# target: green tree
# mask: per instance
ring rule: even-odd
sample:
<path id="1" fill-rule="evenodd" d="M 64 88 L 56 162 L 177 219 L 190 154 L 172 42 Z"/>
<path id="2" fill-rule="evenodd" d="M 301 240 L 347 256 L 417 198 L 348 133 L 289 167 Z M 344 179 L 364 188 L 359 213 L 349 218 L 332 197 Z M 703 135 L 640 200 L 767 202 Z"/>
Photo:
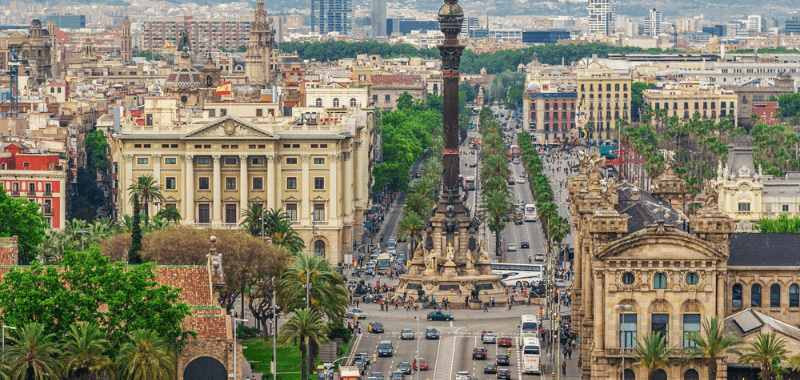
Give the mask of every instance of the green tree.
<path id="1" fill-rule="evenodd" d="M 505 99 L 505 103 L 509 109 L 518 109 L 522 106 L 522 102 L 524 91 L 524 82 L 522 83 L 518 83 L 513 85 L 509 88 L 507 97 Z"/>
<path id="2" fill-rule="evenodd" d="M 110 164 L 107 150 L 108 146 L 105 135 L 102 130 L 95 130 L 87 134 L 85 142 L 87 161 L 87 168 L 90 173 L 94 173 L 98 170 L 104 170 L 110 168 Z"/>
<path id="3" fill-rule="evenodd" d="M 289 223 L 282 223 L 269 228 L 273 230 L 270 232 L 270 237 L 272 244 L 293 253 L 300 253 L 305 247 L 305 243 L 298 233 L 293 229 Z"/>
<path id="4" fill-rule="evenodd" d="M 779 108 L 778 110 L 780 114 L 784 118 L 789 118 L 800 115 L 800 93 L 786 93 L 788 94 L 783 94 L 778 97 Z"/>
<path id="5" fill-rule="evenodd" d="M 646 89 L 655 88 L 655 84 L 651 83 L 637 82 L 633 82 L 631 86 L 631 117 L 634 122 L 640 121 L 641 117 L 641 111 L 644 105 L 642 92 Z"/>
<path id="6" fill-rule="evenodd" d="M 655 332 L 645 334 L 641 340 L 637 339 L 637 345 L 634 349 L 634 353 L 635 365 L 644 368 L 647 372 L 648 380 L 655 380 L 655 374 L 658 370 L 666 367 L 670 358 L 676 351 L 672 348 L 668 348 L 665 335 Z"/>
<path id="7" fill-rule="evenodd" d="M 123 344 L 117 357 L 117 363 L 119 367 L 119 374 L 122 379 L 139 380 L 157 380 L 175 378 L 175 356 L 166 342 L 156 331 L 145 329 L 132 330 L 130 341 Z"/>
<path id="8" fill-rule="evenodd" d="M 98 325 L 94 323 L 82 323 L 71 325 L 61 344 L 63 352 L 62 360 L 64 373 L 71 379 L 88 380 L 94 378 L 112 368 L 113 363 L 106 353 L 108 348 L 108 343 Z"/>
<path id="9" fill-rule="evenodd" d="M 788 351 L 786 349 L 785 341 L 774 332 L 768 334 L 758 333 L 754 341 L 747 342 L 748 347 L 744 349 L 738 361 L 743 364 L 758 365 L 761 370 L 761 379 L 766 380 L 777 380 L 776 367 L 779 363 L 787 358 Z"/>
<path id="10" fill-rule="evenodd" d="M 762 233 L 800 233 L 800 217 L 796 216 L 789 218 L 787 214 L 780 214 L 776 219 L 766 218 L 761 218 L 755 223 L 758 230 Z"/>
<path id="11" fill-rule="evenodd" d="M 500 244 L 500 235 L 505 228 L 507 220 L 507 216 L 509 212 L 513 211 L 514 206 L 507 191 L 497 191 L 499 190 L 488 191 L 484 190 L 483 195 L 483 201 L 480 206 L 481 218 L 486 221 L 489 228 L 495 235 L 495 254 L 499 256 L 501 247 Z"/>
<path id="12" fill-rule="evenodd" d="M 150 175 L 146 175 L 138 177 L 137 181 L 130 185 L 127 189 L 130 195 L 131 199 L 138 198 L 139 202 L 144 206 L 145 214 L 149 216 L 149 205 L 151 201 L 158 201 L 164 204 L 164 198 L 161 193 L 162 187 L 155 178 Z"/>
<path id="13" fill-rule="evenodd" d="M 128 263 L 132 265 L 137 265 L 142 263 L 141 251 L 142 243 L 142 236 L 139 206 L 139 197 L 133 197 L 133 214 L 131 232 L 131 245 L 128 254 Z"/>
<path id="14" fill-rule="evenodd" d="M 311 309 L 320 312 L 332 321 L 342 321 L 345 309 L 349 301 L 343 279 L 334 269 L 326 258 L 315 255 L 295 254 L 291 264 L 284 270 L 278 283 L 277 292 L 278 305 L 288 312 L 294 311 L 306 307 L 306 284 L 311 284 L 309 305 Z"/>
<path id="15" fill-rule="evenodd" d="M 19 256 L 21 264 L 27 264 L 34 261 L 38 254 L 37 247 L 43 243 L 46 235 L 45 230 L 48 226 L 45 218 L 40 209 L 40 205 L 25 198 L 14 198 L 7 193 L 5 189 L 0 189 L 0 236 L 10 237 L 13 236 L 18 236 L 18 242 Z"/>
<path id="16" fill-rule="evenodd" d="M 306 355 L 306 345 L 313 342 L 317 344 L 325 344 L 328 340 L 328 331 L 327 326 L 322 319 L 322 315 L 314 309 L 300 309 L 291 313 L 288 317 L 287 321 L 281 326 L 279 337 L 282 342 L 286 342 L 293 341 L 297 342 L 299 350 L 301 351 L 302 375 L 301 376 L 302 380 L 308 380 L 308 375 L 311 371 L 310 366 L 311 361 Z"/>
<path id="17" fill-rule="evenodd" d="M 744 341 L 732 333 L 726 333 L 724 324 L 715 316 L 713 317 L 704 321 L 702 327 L 703 334 L 695 331 L 691 331 L 686 334 L 686 340 L 694 344 L 683 349 L 683 352 L 690 358 L 703 360 L 707 368 L 709 380 L 717 380 L 718 362 L 720 358 L 724 359 L 729 354 L 734 354 L 741 355 L 738 348 Z"/>
<path id="18" fill-rule="evenodd" d="M 180 213 L 177 208 L 171 205 L 167 205 L 159 210 L 157 217 L 165 221 L 173 223 L 177 225 L 181 221 L 181 217 Z"/>
<path id="19" fill-rule="evenodd" d="M 240 226 L 252 236 L 260 236 L 262 232 L 262 227 L 264 223 L 263 216 L 263 205 L 256 203 L 250 203 L 246 208 L 242 209 L 244 216 Z"/>
<path id="20" fill-rule="evenodd" d="M 548 232 L 550 239 L 557 244 L 560 249 L 561 246 L 561 242 L 569 235 L 570 231 L 570 225 L 568 220 L 560 216 L 558 216 L 552 220 L 548 224 Z M 564 257 L 562 261 L 564 261 L 568 258 Z"/>
<path id="21" fill-rule="evenodd" d="M 63 353 L 57 347 L 55 340 L 55 334 L 46 332 L 48 331 L 42 324 L 34 322 L 28 322 L 14 330 L 8 338 L 10 342 L 4 354 L 8 369 L 8 375 L 11 379 L 18 380 L 58 379 L 61 369 L 61 365 L 57 358 Z"/>
<path id="22" fill-rule="evenodd" d="M 411 238 L 411 251 L 410 256 L 413 256 L 413 252 L 415 251 L 417 239 L 425 228 L 426 224 L 426 220 L 413 211 L 407 210 L 403 215 L 398 224 L 398 231 L 401 237 L 405 237 L 407 236 Z"/>

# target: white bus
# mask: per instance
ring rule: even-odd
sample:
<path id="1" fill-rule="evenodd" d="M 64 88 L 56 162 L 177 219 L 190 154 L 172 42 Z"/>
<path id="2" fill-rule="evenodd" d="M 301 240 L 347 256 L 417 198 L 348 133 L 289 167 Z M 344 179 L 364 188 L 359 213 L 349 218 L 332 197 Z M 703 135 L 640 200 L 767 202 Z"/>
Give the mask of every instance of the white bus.
<path id="1" fill-rule="evenodd" d="M 536 221 L 538 217 L 537 209 L 535 204 L 526 204 L 524 207 L 524 220 L 527 221 Z"/>
<path id="2" fill-rule="evenodd" d="M 522 373 L 537 374 L 541 372 L 540 364 L 541 346 L 538 338 L 524 338 L 522 350 Z"/>
<path id="3" fill-rule="evenodd" d="M 505 286 L 515 286 L 519 287 L 537 283 L 543 279 L 544 270 L 543 265 L 537 264 L 522 264 L 500 263 L 491 263 L 490 268 L 493 274 L 501 275 L 501 283 Z"/>
<path id="4" fill-rule="evenodd" d="M 522 315 L 520 325 L 520 338 L 531 337 L 539 337 L 539 328 L 540 328 L 538 319 L 536 315 Z M 532 334 L 534 335 L 527 335 Z"/>

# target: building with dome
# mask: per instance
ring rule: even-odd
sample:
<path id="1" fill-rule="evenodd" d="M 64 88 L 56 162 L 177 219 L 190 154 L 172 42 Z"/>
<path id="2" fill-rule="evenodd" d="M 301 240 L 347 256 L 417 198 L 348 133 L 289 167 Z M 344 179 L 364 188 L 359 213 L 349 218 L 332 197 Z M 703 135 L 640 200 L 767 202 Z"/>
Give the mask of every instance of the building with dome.
<path id="1" fill-rule="evenodd" d="M 10 34 L 6 40 L 8 45 L 0 48 L 0 70 L 5 70 L 10 50 L 14 49 L 22 64 L 20 71 L 20 75 L 28 75 L 33 77 L 37 84 L 44 84 L 47 78 L 52 76 L 52 41 L 49 30 L 43 27 L 39 19 L 35 19 L 31 21 L 30 30 L 16 30 Z"/>
<path id="2" fill-rule="evenodd" d="M 219 97 L 215 93 L 216 87 L 221 84 L 220 70 L 214 63 L 209 53 L 205 64 L 198 69 L 192 64 L 191 45 L 188 33 L 185 33 L 179 41 L 174 71 L 169 74 L 162 88 L 163 94 L 167 96 L 176 96 L 181 107 L 201 106 L 208 101 L 220 101 Z"/>

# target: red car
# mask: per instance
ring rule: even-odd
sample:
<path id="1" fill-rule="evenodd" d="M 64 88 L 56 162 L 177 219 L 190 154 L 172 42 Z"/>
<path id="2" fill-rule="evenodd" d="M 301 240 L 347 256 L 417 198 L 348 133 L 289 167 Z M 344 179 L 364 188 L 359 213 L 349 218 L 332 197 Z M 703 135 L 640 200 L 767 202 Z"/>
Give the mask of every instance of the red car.
<path id="1" fill-rule="evenodd" d="M 414 370 L 418 370 L 425 371 L 429 370 L 429 365 L 426 359 L 420 357 L 419 362 L 419 370 L 418 368 L 418 364 L 416 358 L 414 361 L 412 365 L 414 369 Z"/>
<path id="2" fill-rule="evenodd" d="M 504 336 L 502 337 L 500 337 L 497 342 L 498 346 L 505 347 L 511 347 L 512 343 L 512 341 L 510 337 Z"/>

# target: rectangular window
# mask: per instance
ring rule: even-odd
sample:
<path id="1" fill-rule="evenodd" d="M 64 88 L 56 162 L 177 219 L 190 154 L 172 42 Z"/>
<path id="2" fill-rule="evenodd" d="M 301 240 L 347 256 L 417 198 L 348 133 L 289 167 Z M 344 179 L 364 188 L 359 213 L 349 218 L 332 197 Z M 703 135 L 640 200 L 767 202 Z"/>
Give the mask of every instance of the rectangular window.
<path id="1" fill-rule="evenodd" d="M 169 148 L 169 144 L 163 144 L 162 143 L 161 148 Z"/>
<path id="2" fill-rule="evenodd" d="M 297 165 L 298 163 L 298 159 L 295 157 L 287 157 L 286 160 L 286 164 L 289 165 Z"/>
<path id="3" fill-rule="evenodd" d="M 262 117 L 263 115 L 263 110 L 261 109 L 256 109 L 256 116 L 258 117 Z"/>
<path id="4" fill-rule="evenodd" d="M 228 166 L 232 166 L 236 165 L 236 158 L 230 157 L 226 157 L 225 160 L 225 165 Z"/>
<path id="5" fill-rule="evenodd" d="M 620 348 L 631 348 L 636 346 L 637 326 L 637 314 L 620 314 Z"/>
<path id="6" fill-rule="evenodd" d="M 30 194 L 34 194 L 36 191 L 36 184 L 34 183 L 30 183 L 28 184 L 29 186 L 28 193 Z"/>
<path id="7" fill-rule="evenodd" d="M 175 157 L 166 157 L 164 160 L 165 164 L 168 165 L 175 165 L 177 162 L 177 158 Z"/>
<path id="8" fill-rule="evenodd" d="M 265 149 L 265 144 L 259 144 L 258 147 L 258 149 Z"/>
<path id="9" fill-rule="evenodd" d="M 385 95 L 385 102 L 388 103 L 392 100 L 391 99 L 390 95 Z"/>
<path id="10" fill-rule="evenodd" d="M 210 158 L 208 157 L 199 157 L 197 160 L 197 164 L 200 165 L 210 165 Z"/>
<path id="11" fill-rule="evenodd" d="M 314 180 L 314 189 L 317 190 L 324 190 L 325 186 L 325 178 L 323 177 L 315 177 Z"/>
<path id="12" fill-rule="evenodd" d="M 227 109 L 220 109 L 220 116 L 223 117 L 227 115 Z"/>
<path id="13" fill-rule="evenodd" d="M 683 347 L 697 347 L 697 344 L 688 340 L 687 338 L 690 332 L 695 332 L 699 334 L 701 330 L 701 318 L 700 314 L 683 314 L 683 326 L 684 338 Z"/>
<path id="14" fill-rule="evenodd" d="M 300 144 L 292 144 L 292 148 L 300 148 Z"/>
<path id="15" fill-rule="evenodd" d="M 203 147 L 205 149 L 211 149 L 211 145 L 209 144 L 204 144 Z"/>
<path id="16" fill-rule="evenodd" d="M 193 146 L 195 147 L 193 148 L 198 149 L 202 149 L 202 145 L 201 144 L 197 144 Z"/>
<path id="17" fill-rule="evenodd" d="M 170 148 L 172 149 L 176 149 L 178 148 L 178 144 L 170 144 Z"/>
<path id="18" fill-rule="evenodd" d="M 749 212 L 750 210 L 750 203 L 738 203 L 738 211 L 741 212 Z"/>
<path id="19" fill-rule="evenodd" d="M 165 186 L 167 190 L 175 190 L 176 188 L 176 177 L 167 177 L 165 182 Z"/>
<path id="20" fill-rule="evenodd" d="M 325 208 L 324 204 L 314 204 L 313 215 L 314 221 L 324 221 L 325 219 Z"/>
<path id="21" fill-rule="evenodd" d="M 201 190 L 209 190 L 210 188 L 210 182 L 209 177 L 199 177 L 198 180 L 198 189 Z"/>
<path id="22" fill-rule="evenodd" d="M 318 144 L 311 144 L 310 146 L 312 149 L 317 148 L 318 148 Z"/>
<path id="23" fill-rule="evenodd" d="M 209 109 L 209 116 L 211 117 L 215 117 L 216 115 L 216 110 L 214 109 Z"/>
<path id="24" fill-rule="evenodd" d="M 230 224 L 235 224 L 237 221 L 236 215 L 237 213 L 237 205 L 233 204 L 226 204 L 225 207 L 225 223 Z"/>
<path id="25" fill-rule="evenodd" d="M 137 164 L 140 165 L 147 165 L 149 163 L 149 159 L 147 158 L 137 158 Z"/>
<path id="26" fill-rule="evenodd" d="M 254 144 L 250 144 L 249 146 L 248 144 L 248 149 L 256 149 L 256 145 Z"/>
<path id="27" fill-rule="evenodd" d="M 226 190 L 236 190 L 236 177 L 226 177 L 225 181 L 226 185 Z"/>
<path id="28" fill-rule="evenodd" d="M 298 205 L 296 204 L 286 204 L 286 212 L 288 216 L 290 221 L 297 221 L 298 219 L 298 210 L 297 212 Z"/>
<path id="29" fill-rule="evenodd" d="M 263 165 L 264 163 L 264 158 L 262 157 L 256 157 L 251 160 L 252 165 Z"/>
<path id="30" fill-rule="evenodd" d="M 286 186 L 287 190 L 296 190 L 297 188 L 297 178 L 295 177 L 288 177 L 287 180 L 287 184 Z"/>
<path id="31" fill-rule="evenodd" d="M 45 183 L 45 189 L 44 191 L 45 195 L 48 195 L 52 193 L 52 185 L 49 183 Z"/>
<path id="32" fill-rule="evenodd" d="M 662 334 L 667 342 L 669 337 L 668 335 L 669 315 L 667 314 L 652 314 L 651 323 L 651 332 L 654 334 Z"/>
<path id="33" fill-rule="evenodd" d="M 782 211 L 784 212 L 788 212 L 789 210 L 789 205 L 782 205 Z"/>
<path id="34" fill-rule="evenodd" d="M 252 180 L 252 189 L 255 190 L 263 190 L 263 178 L 261 177 L 253 177 Z"/>
<path id="35" fill-rule="evenodd" d="M 316 165 L 324 165 L 325 163 L 325 158 L 320 157 L 316 157 L 313 159 L 313 163 Z"/>

